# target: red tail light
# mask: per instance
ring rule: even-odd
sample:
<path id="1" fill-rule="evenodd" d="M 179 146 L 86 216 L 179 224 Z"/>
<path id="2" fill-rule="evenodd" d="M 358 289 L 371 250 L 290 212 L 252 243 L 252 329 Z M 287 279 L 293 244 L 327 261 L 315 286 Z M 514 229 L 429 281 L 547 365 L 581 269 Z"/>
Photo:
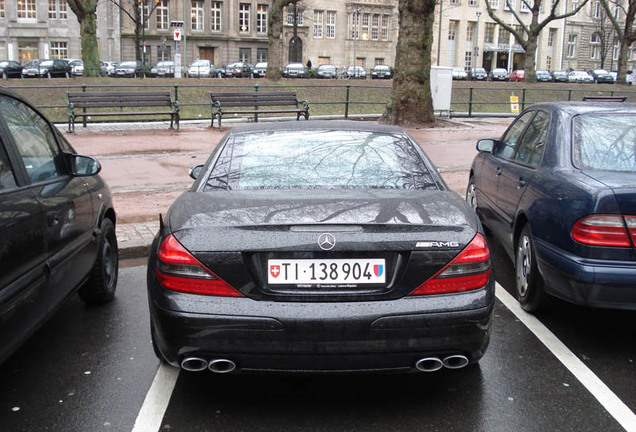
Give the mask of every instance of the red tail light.
<path id="1" fill-rule="evenodd" d="M 470 244 L 463 249 L 450 263 L 416 289 L 409 295 L 421 295 L 442 294 L 467 291 L 482 288 L 487 285 L 491 275 L 490 254 L 485 238 L 479 232 L 473 239 Z"/>
<path id="2" fill-rule="evenodd" d="M 157 276 L 160 285 L 168 290 L 192 294 L 202 295 L 231 297 L 242 296 L 242 294 L 206 268 L 183 247 L 173 235 L 169 235 L 163 241 L 158 251 Z"/>
<path id="3" fill-rule="evenodd" d="M 599 246 L 622 247 L 630 247 L 632 244 L 629 237 L 631 233 L 632 241 L 636 238 L 636 217 L 632 216 L 626 216 L 624 220 L 622 215 L 591 215 L 578 220 L 573 226 L 571 232 L 572 238 L 577 242 L 589 245 Z"/>

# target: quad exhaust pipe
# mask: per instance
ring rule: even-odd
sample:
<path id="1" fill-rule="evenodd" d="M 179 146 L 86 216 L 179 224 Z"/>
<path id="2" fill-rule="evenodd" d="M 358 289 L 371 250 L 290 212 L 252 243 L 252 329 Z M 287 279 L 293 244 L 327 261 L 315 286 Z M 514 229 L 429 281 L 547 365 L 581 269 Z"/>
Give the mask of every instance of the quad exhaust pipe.
<path id="1" fill-rule="evenodd" d="M 459 369 L 468 365 L 469 361 L 467 357 L 463 355 L 457 354 L 448 356 L 442 359 L 438 357 L 429 357 L 418 360 L 415 364 L 416 369 L 423 372 L 436 372 L 444 367 L 450 369 Z"/>
<path id="2" fill-rule="evenodd" d="M 207 359 L 199 357 L 186 357 L 181 362 L 181 368 L 190 372 L 200 372 L 208 369 L 215 373 L 223 374 L 232 372 L 236 369 L 236 365 L 233 361 L 226 359 L 215 359 L 208 361 Z"/>

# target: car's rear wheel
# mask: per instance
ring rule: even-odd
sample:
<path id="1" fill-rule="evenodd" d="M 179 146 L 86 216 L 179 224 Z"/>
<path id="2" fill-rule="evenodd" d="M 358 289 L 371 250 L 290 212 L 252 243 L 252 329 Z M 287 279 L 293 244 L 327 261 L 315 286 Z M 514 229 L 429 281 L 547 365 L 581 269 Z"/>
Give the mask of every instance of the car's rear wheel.
<path id="1" fill-rule="evenodd" d="M 80 289 L 78 293 L 79 297 L 87 304 L 103 304 L 112 300 L 114 296 L 116 288 L 118 275 L 118 249 L 114 223 L 106 217 L 101 224 L 101 232 L 98 244 L 98 253 L 89 279 Z"/>
<path id="2" fill-rule="evenodd" d="M 518 239 L 515 257 L 515 266 L 517 297 L 522 308 L 528 312 L 537 312 L 545 307 L 546 299 L 546 295 L 543 288 L 544 284 L 543 279 L 538 270 L 535 250 L 529 225 L 525 225 Z"/>

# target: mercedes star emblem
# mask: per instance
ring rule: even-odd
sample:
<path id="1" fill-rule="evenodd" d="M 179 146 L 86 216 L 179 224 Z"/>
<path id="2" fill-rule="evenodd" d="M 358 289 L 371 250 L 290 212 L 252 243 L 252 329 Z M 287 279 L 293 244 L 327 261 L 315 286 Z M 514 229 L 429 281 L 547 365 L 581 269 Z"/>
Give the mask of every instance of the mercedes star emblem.
<path id="1" fill-rule="evenodd" d="M 324 233 L 319 236 L 318 240 L 318 244 L 321 249 L 326 251 L 334 248 L 336 243 L 335 237 L 331 234 L 327 233 Z"/>

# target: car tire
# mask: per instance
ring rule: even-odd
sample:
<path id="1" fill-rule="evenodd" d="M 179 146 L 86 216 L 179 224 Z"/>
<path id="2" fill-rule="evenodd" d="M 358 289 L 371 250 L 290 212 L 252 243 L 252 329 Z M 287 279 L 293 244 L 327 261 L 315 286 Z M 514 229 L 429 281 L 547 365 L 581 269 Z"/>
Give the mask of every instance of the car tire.
<path id="1" fill-rule="evenodd" d="M 103 304 L 111 301 L 114 297 L 117 283 L 118 271 L 118 248 L 114 225 L 110 218 L 104 218 L 101 227 L 101 231 L 98 243 L 98 250 L 96 259 L 87 282 L 82 286 L 78 292 L 80 299 L 88 304 Z"/>
<path id="2" fill-rule="evenodd" d="M 469 184 L 468 184 L 465 197 L 467 202 L 471 208 L 475 211 L 477 211 L 477 202 L 475 192 L 475 186 L 472 176 L 469 180 Z"/>
<path id="3" fill-rule="evenodd" d="M 535 313 L 540 311 L 545 308 L 546 302 L 546 295 L 544 291 L 544 280 L 538 270 L 536 255 L 531 233 L 530 227 L 527 223 L 522 230 L 517 243 L 515 254 L 515 260 L 516 292 L 519 303 L 524 310 L 531 313 Z"/>

